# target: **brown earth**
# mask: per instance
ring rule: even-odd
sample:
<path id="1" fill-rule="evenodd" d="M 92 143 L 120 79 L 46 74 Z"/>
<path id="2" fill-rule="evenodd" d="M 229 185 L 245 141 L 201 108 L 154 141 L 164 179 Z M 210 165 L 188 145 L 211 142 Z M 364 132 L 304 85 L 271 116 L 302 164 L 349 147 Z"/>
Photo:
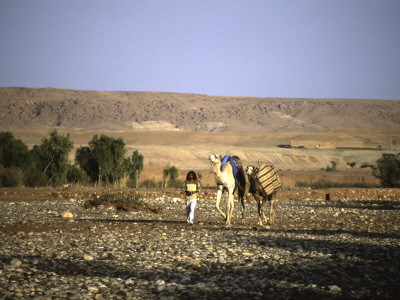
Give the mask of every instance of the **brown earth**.
<path id="1" fill-rule="evenodd" d="M 206 95 L 156 92 L 102 92 L 55 89 L 9 88 L 0 88 L 0 128 L 9 129 L 25 128 L 34 129 L 47 129 L 94 130 L 98 131 L 111 130 L 166 130 L 250 132 L 303 131 L 312 131 L 330 128 L 365 128 L 400 129 L 400 101 L 341 99 L 302 99 L 210 96 Z"/>
<path id="2" fill-rule="evenodd" d="M 137 150 L 144 155 L 144 169 L 140 180 L 150 179 L 159 182 L 162 178 L 162 170 L 169 166 L 176 166 L 183 177 L 189 169 L 202 173 L 202 183 L 207 186 L 215 185 L 215 180 L 210 168 L 208 157 L 211 153 L 224 154 L 228 153 L 237 155 L 241 158 L 244 165 L 257 165 L 258 161 L 271 162 L 282 177 L 283 185 L 292 186 L 298 181 L 311 182 L 322 180 L 345 183 L 353 182 L 357 183 L 378 184 L 377 178 L 373 177 L 371 168 L 360 168 L 364 165 L 372 165 L 385 153 L 391 153 L 395 154 L 399 152 L 394 150 L 364 149 L 325 149 L 285 148 L 277 147 L 281 144 L 290 144 L 291 139 L 317 137 L 320 141 L 335 138 L 339 139 L 346 131 L 346 136 L 361 140 L 368 136 L 375 141 L 387 146 L 384 142 L 392 135 L 400 134 L 397 130 L 371 129 L 367 130 L 359 129 L 336 130 L 332 129 L 322 133 L 285 132 L 277 133 L 249 133 L 221 132 L 211 133 L 207 132 L 167 131 L 70 131 L 59 130 L 59 133 L 65 135 L 69 134 L 76 148 L 88 144 L 95 134 L 105 134 L 110 136 L 123 138 L 126 144 L 127 155 L 132 155 L 133 151 Z M 41 139 L 50 135 L 48 130 L 20 130 L 11 130 L 16 138 L 22 140 L 30 147 L 41 143 Z M 327 172 L 323 171 L 332 161 L 336 161 L 339 172 Z M 347 164 L 354 161 L 356 165 L 353 169 Z M 74 150 L 70 155 L 70 160 L 74 161 Z"/>
<path id="3" fill-rule="evenodd" d="M 97 199 L 98 195 L 114 193 L 117 194 L 129 195 L 138 191 L 143 198 L 156 198 L 161 197 L 168 198 L 184 198 L 184 193 L 179 189 L 169 188 L 164 190 L 160 189 L 152 189 L 142 188 L 138 190 L 128 188 L 112 189 L 74 185 L 56 188 L 52 187 L 39 187 L 35 188 L 23 187 L 14 187 L 2 188 L 0 191 L 0 202 L 21 202 L 63 200 L 68 200 L 72 199 L 81 200 Z M 318 201 L 326 201 L 329 194 L 329 201 L 336 201 L 345 204 L 349 201 L 378 201 L 395 202 L 400 200 L 400 188 L 329 188 L 325 189 L 314 190 L 304 189 L 280 189 L 276 196 L 277 201 L 295 200 Z M 213 188 L 203 188 L 200 193 L 199 199 L 206 201 L 214 201 L 216 197 L 216 190 Z M 255 203 L 255 201 L 251 194 L 246 194 L 245 201 Z M 221 207 L 225 206 L 226 193 L 224 193 Z M 239 204 L 235 199 L 236 209 L 240 210 Z M 161 210 L 155 213 L 166 213 Z"/>
<path id="4" fill-rule="evenodd" d="M 260 161 L 272 163 L 282 176 L 284 185 L 292 185 L 297 181 L 316 181 L 320 179 L 344 182 L 364 182 L 376 184 L 377 180 L 371 174 L 371 168 L 360 168 L 364 165 L 374 165 L 383 153 L 397 154 L 400 150 L 400 101 L 335 99 L 295 99 L 271 98 L 230 97 L 154 92 L 104 92 L 49 89 L 11 88 L 0 88 L 0 130 L 10 131 L 30 147 L 41 143 L 42 138 L 47 137 L 51 129 L 56 129 L 63 135 L 69 134 L 76 148 L 87 144 L 94 136 L 103 134 L 124 140 L 129 157 L 135 149 L 144 155 L 144 169 L 141 179 L 161 180 L 162 170 L 168 166 L 176 166 L 183 174 L 192 169 L 202 173 L 204 184 L 210 186 L 215 183 L 209 167 L 208 156 L 212 153 L 238 155 L 245 166 L 256 164 Z M 323 171 L 332 161 L 336 161 L 339 172 L 332 174 Z M 70 155 L 70 160 L 74 161 L 74 150 Z M 353 169 L 348 163 L 357 163 Z"/>
<path id="5" fill-rule="evenodd" d="M 204 191 L 196 208 L 195 225 L 186 225 L 184 201 L 176 191 L 140 191 L 147 194 L 147 201 L 161 208 L 161 214 L 138 211 L 118 212 L 113 208 L 101 206 L 95 209 L 85 209 L 85 200 L 98 193 L 111 191 L 96 188 L 71 186 L 63 189 L 41 188 L 0 189 L 0 205 L 3 219 L 0 223 L 1 252 L 0 293 L 7 299 L 39 299 L 82 298 L 111 299 L 115 298 L 166 299 L 266 299 L 399 299 L 399 253 L 399 189 L 334 189 L 313 191 L 309 190 L 285 190 L 278 193 L 274 225 L 257 226 L 257 212 L 255 200 L 246 204 L 246 224 L 240 223 L 240 208 L 236 205 L 232 225 L 226 226 L 222 216 L 215 212 L 215 192 Z M 111 190 L 115 193 L 128 193 L 127 189 Z M 171 283 L 178 284 L 179 289 L 170 289 Z M 212 280 L 214 284 L 204 287 L 204 283 Z M 326 193 L 331 194 L 331 200 L 325 200 Z M 161 282 L 164 288 L 157 288 Z"/>
<path id="6" fill-rule="evenodd" d="M 160 198 L 177 199 L 183 199 L 184 195 L 181 190 L 169 188 L 165 190 L 157 189 L 149 189 L 143 188 L 138 190 L 129 188 L 113 189 L 75 185 L 71 185 L 63 188 L 44 187 L 36 188 L 20 187 L 4 188 L 0 189 L 0 202 L 29 202 L 40 201 L 47 202 L 55 200 L 63 200 L 68 201 L 72 199 L 85 201 L 95 199 L 104 194 L 108 194 L 131 195 L 138 192 L 144 198 L 149 198 L 156 199 Z M 382 209 L 397 210 L 400 198 L 400 189 L 393 188 L 389 189 L 381 188 L 330 188 L 317 190 L 299 189 L 279 190 L 276 197 L 279 203 L 287 201 L 319 201 L 329 205 L 329 203 L 341 207 L 351 207 L 348 201 L 357 201 L 366 205 L 371 205 L 370 209 Z M 27 230 L 32 231 L 32 226 L 23 222 L 19 224 L 4 224 L 0 227 L 0 231 L 4 233 L 16 233 L 22 230 Z M 200 190 L 199 199 L 203 202 L 214 203 L 216 196 L 216 190 L 207 188 Z M 247 214 L 252 218 L 252 222 L 256 222 L 255 200 L 249 193 L 245 197 Z M 146 213 L 162 215 L 165 218 L 176 219 L 177 212 L 165 210 L 165 207 L 155 205 L 153 211 L 146 211 Z M 86 222 L 71 223 L 67 224 L 61 222 L 58 226 L 63 229 L 70 227 L 87 227 Z M 54 224 L 49 224 L 42 222 L 41 226 L 36 228 L 36 230 L 43 231 L 54 230 Z M 215 223 L 215 214 L 211 214 L 208 217 L 203 214 L 202 219 L 206 224 L 208 222 Z M 226 192 L 222 198 L 221 208 L 224 210 L 226 203 Z M 280 226 L 285 224 L 285 220 L 280 220 L 278 225 L 273 227 L 276 229 Z M 239 202 L 235 201 L 236 210 L 241 211 Z M 318 226 L 322 226 L 328 220 L 323 220 Z M 180 227 L 182 223 L 170 223 Z M 136 207 L 132 211 L 137 211 L 141 209 Z M 235 220 L 236 226 L 241 221 Z M 184 205 L 182 204 L 182 211 L 184 211 Z M 362 225 L 364 220 L 359 220 Z"/>

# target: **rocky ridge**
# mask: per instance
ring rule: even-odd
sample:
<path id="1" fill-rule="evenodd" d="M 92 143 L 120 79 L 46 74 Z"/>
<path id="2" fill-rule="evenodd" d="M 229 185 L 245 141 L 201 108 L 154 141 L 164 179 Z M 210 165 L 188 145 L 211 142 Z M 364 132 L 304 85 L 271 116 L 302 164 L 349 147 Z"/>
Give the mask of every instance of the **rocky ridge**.
<path id="1" fill-rule="evenodd" d="M 253 132 L 307 130 L 319 130 L 329 128 L 375 128 L 400 129 L 400 101 L 341 99 L 299 99 L 210 96 L 206 95 L 153 92 L 108 92 L 68 90 L 47 88 L 43 89 L 23 88 L 0 88 L 0 127 L 4 129 L 48 129 L 55 128 L 75 130 L 173 130 L 206 131 L 214 132 L 219 131 Z"/>

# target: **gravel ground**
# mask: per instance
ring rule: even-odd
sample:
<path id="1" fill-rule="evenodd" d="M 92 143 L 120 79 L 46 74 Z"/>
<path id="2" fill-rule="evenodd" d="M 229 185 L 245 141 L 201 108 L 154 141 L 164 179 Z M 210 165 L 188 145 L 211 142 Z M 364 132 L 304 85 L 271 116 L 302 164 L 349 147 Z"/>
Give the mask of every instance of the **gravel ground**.
<path id="1" fill-rule="evenodd" d="M 203 193 L 196 209 L 194 226 L 187 226 L 184 203 L 179 194 L 147 193 L 144 197 L 147 202 L 163 208 L 163 213 L 136 212 L 118 212 L 114 209 L 106 207 L 85 209 L 83 205 L 92 192 L 35 190 L 0 190 L 0 299 L 239 299 L 333 299 L 337 298 L 370 299 L 400 299 L 400 190 L 378 190 L 282 191 L 276 203 L 276 224 L 272 226 L 257 226 L 257 210 L 255 201 L 247 203 L 246 225 L 240 225 L 240 206 L 235 202 L 234 224 L 228 227 L 215 210 L 214 193 Z M 331 200 L 325 200 L 329 191 Z"/>

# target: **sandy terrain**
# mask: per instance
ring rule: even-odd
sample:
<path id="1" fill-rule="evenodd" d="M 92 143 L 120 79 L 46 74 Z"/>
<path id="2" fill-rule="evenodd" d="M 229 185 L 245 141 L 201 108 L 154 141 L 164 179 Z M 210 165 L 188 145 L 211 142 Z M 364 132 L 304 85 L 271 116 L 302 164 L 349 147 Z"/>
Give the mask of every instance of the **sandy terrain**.
<path id="1" fill-rule="evenodd" d="M 332 139 L 338 141 L 348 139 L 361 140 L 368 136 L 374 141 L 383 145 L 383 149 L 388 148 L 389 137 L 394 134 L 398 134 L 396 130 L 370 129 L 368 131 L 352 129 L 347 131 L 343 130 L 329 130 L 317 133 L 288 132 L 266 133 L 238 133 L 228 132 L 222 133 L 171 131 L 59 131 L 60 134 L 69 134 L 76 147 L 87 144 L 95 134 L 103 134 L 117 138 L 122 137 L 126 143 L 127 155 L 131 155 L 134 150 L 138 150 L 145 158 L 144 163 L 145 167 L 141 179 L 161 180 L 162 170 L 169 166 L 176 166 L 184 175 L 187 170 L 192 169 L 202 173 L 204 185 L 214 185 L 214 178 L 210 171 L 208 159 L 209 154 L 213 153 L 238 155 L 242 160 L 244 165 L 257 165 L 259 160 L 272 163 L 281 175 L 284 185 L 293 185 L 298 181 L 317 181 L 321 179 L 343 182 L 356 182 L 377 183 L 379 182 L 371 175 L 371 168 L 359 168 L 365 164 L 373 164 L 385 153 L 396 153 L 400 152 L 396 150 L 322 149 L 294 148 L 283 148 L 278 145 L 290 145 L 292 140 L 305 140 L 311 137 L 320 141 Z M 31 147 L 36 144 L 40 144 L 42 138 L 48 136 L 49 130 L 13 130 L 14 136 L 23 141 Z M 329 173 L 321 170 L 331 165 L 331 161 L 337 162 L 339 173 Z M 357 162 L 353 169 L 346 164 L 350 162 Z M 72 162 L 74 158 L 74 150 L 70 156 Z"/>
<path id="2" fill-rule="evenodd" d="M 76 148 L 89 142 L 96 133 L 124 139 L 129 157 L 137 149 L 145 158 L 142 179 L 150 178 L 159 180 L 162 169 L 168 166 L 175 166 L 183 173 L 190 169 L 202 172 L 205 183 L 211 185 L 214 179 L 209 174 L 208 156 L 212 153 L 239 155 L 245 166 L 263 161 L 272 163 L 283 176 L 284 184 L 291 185 L 299 179 L 313 181 L 317 178 L 332 177 L 342 180 L 352 176 L 355 181 L 374 181 L 370 169 L 359 169 L 363 165 L 372 165 L 385 153 L 397 154 L 400 150 L 400 101 L 333 99 L 295 99 L 273 98 L 230 97 L 187 94 L 146 92 L 105 92 L 52 89 L 0 88 L 0 129 L 12 131 L 15 137 L 22 140 L 30 147 L 41 143 L 41 139 L 49 135 L 50 130 L 56 129 L 62 134 L 70 134 Z M 337 163 L 341 175 L 321 173 L 333 160 Z M 355 161 L 356 165 L 353 170 L 347 164 Z M 74 158 L 73 150 L 70 155 L 71 162 Z"/>

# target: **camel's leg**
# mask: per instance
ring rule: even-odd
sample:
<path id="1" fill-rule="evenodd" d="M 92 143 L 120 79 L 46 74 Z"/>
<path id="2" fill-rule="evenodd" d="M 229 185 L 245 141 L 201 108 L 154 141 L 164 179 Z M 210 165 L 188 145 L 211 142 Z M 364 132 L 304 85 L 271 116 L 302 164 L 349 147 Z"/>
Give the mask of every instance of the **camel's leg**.
<path id="1" fill-rule="evenodd" d="M 228 191 L 228 195 L 227 212 L 227 216 L 226 225 L 230 225 L 230 222 L 232 214 L 234 207 L 234 200 L 233 191 L 234 190 L 230 189 Z"/>
<path id="2" fill-rule="evenodd" d="M 265 216 L 265 205 L 267 201 L 267 197 L 264 196 L 262 199 L 261 210 L 260 215 L 261 221 L 262 219 L 261 224 L 263 224 L 267 222 L 267 220 Z"/>
<path id="3" fill-rule="evenodd" d="M 270 210 L 269 219 L 269 223 L 273 225 L 275 221 L 274 218 L 274 214 L 275 206 L 274 208 L 275 204 L 274 195 L 272 195 L 270 199 Z"/>
<path id="4" fill-rule="evenodd" d="M 259 195 L 255 193 L 254 192 L 253 196 L 257 202 L 258 208 L 258 225 L 262 225 L 261 210 L 261 199 Z"/>
<path id="5" fill-rule="evenodd" d="M 218 212 L 222 215 L 225 220 L 227 219 L 227 217 L 224 212 L 220 209 L 219 205 L 221 198 L 223 190 L 220 187 L 217 192 L 216 208 Z"/>
<path id="6" fill-rule="evenodd" d="M 244 199 L 244 195 L 240 195 L 242 196 L 239 196 L 241 201 L 242 211 L 242 224 L 246 224 L 245 219 L 245 206 Z"/>

